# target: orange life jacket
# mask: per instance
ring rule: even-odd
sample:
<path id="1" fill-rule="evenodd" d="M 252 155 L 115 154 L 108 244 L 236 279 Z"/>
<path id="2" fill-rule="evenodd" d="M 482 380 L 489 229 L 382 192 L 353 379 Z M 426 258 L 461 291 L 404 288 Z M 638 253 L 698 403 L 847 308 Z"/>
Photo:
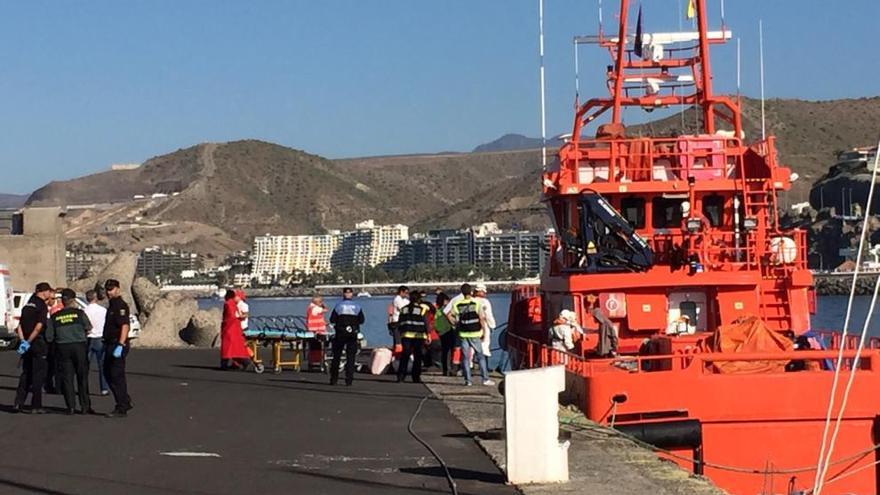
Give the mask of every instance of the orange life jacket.
<path id="1" fill-rule="evenodd" d="M 313 303 L 310 303 L 307 310 L 306 326 L 308 331 L 312 332 L 321 333 L 326 332 L 326 323 L 324 319 L 324 308 Z M 314 311 L 315 307 L 321 310 L 319 311 Z"/>

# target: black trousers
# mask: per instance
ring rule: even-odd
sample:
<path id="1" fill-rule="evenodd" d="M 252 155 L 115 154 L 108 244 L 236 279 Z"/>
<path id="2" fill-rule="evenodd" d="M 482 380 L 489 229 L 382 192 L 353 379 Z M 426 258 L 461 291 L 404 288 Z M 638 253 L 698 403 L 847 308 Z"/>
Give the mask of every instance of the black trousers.
<path id="1" fill-rule="evenodd" d="M 448 375 L 452 366 L 452 354 L 455 348 L 460 346 L 458 339 L 457 331 L 450 330 L 440 336 L 441 348 L 441 362 L 444 375 Z"/>
<path id="2" fill-rule="evenodd" d="M 330 370 L 330 383 L 335 385 L 338 381 L 339 370 L 343 349 L 346 356 L 345 373 L 345 380 L 348 385 L 353 382 L 358 350 L 357 333 L 351 336 L 343 338 L 338 337 L 334 337 L 332 341 L 332 349 L 333 355 Z"/>
<path id="3" fill-rule="evenodd" d="M 402 340 L 402 354 L 400 355 L 397 374 L 398 381 L 402 381 L 406 378 L 410 356 L 414 356 L 412 367 L 412 380 L 416 383 L 420 382 L 424 353 L 425 340 L 416 338 L 404 338 Z"/>
<path id="4" fill-rule="evenodd" d="M 42 395 L 48 369 L 47 355 L 48 349 L 47 343 L 41 339 L 37 339 L 31 344 L 31 348 L 22 358 L 22 369 L 16 393 L 14 404 L 18 406 L 23 405 L 29 392 L 33 394 L 31 404 L 33 408 L 42 408 Z"/>
<path id="5" fill-rule="evenodd" d="M 399 326 L 398 322 L 389 322 L 387 325 L 389 333 L 392 337 L 393 343 L 396 346 L 401 344 L 401 338 L 399 330 Z"/>
<path id="6" fill-rule="evenodd" d="M 58 393 L 57 373 L 59 366 L 55 351 L 55 345 L 47 345 L 47 367 L 46 376 L 44 382 L 44 389 L 47 394 L 53 394 Z"/>
<path id="7" fill-rule="evenodd" d="M 58 344 L 55 349 L 55 357 L 59 367 L 59 375 L 60 387 L 68 410 L 74 409 L 76 404 L 75 398 L 78 397 L 80 406 L 83 411 L 91 409 L 88 386 L 88 360 L 87 343 L 76 343 Z"/>
<path id="8" fill-rule="evenodd" d="M 105 376 L 116 403 L 115 410 L 125 412 L 132 408 L 130 396 L 128 394 L 125 371 L 126 361 L 130 348 L 125 346 L 121 358 L 116 358 L 112 355 L 117 343 L 108 343 L 105 345 L 104 370 Z"/>

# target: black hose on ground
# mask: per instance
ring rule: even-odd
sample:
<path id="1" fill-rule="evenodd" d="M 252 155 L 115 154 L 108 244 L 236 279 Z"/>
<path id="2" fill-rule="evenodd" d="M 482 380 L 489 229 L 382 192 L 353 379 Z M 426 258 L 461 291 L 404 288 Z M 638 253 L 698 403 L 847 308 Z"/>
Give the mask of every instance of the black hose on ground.
<path id="1" fill-rule="evenodd" d="M 430 399 L 431 395 L 426 395 L 420 401 L 416 410 L 409 421 L 408 427 L 408 431 L 413 438 L 414 438 L 429 451 L 441 466 L 446 476 L 452 495 L 458 495 L 457 486 L 446 463 L 435 450 L 414 431 L 414 424 L 416 419 L 420 413 L 424 404 Z"/>

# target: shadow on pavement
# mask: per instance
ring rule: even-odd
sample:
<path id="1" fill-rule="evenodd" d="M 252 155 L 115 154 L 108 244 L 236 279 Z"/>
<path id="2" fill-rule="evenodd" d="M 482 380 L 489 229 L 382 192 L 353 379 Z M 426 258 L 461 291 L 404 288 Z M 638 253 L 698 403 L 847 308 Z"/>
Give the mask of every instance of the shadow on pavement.
<path id="1" fill-rule="evenodd" d="M 14 481 L 2 478 L 0 478 L 0 486 L 2 486 L 14 488 L 32 493 L 48 495 L 73 495 L 73 492 L 65 492 L 49 489 L 34 485 Z"/>
<path id="2" fill-rule="evenodd" d="M 450 467 L 449 471 L 454 480 L 471 480 L 494 484 L 505 484 L 505 477 L 497 473 L 490 473 Z M 423 476 L 431 476 L 445 478 L 445 472 L 441 466 L 428 466 L 424 467 L 402 468 L 399 471 L 403 473 L 413 474 Z"/>
<path id="3" fill-rule="evenodd" d="M 360 486 L 364 485 L 388 489 L 392 493 L 398 491 L 406 493 L 411 493 L 415 492 L 449 494 L 450 490 L 446 488 L 440 489 L 389 483 L 377 481 L 360 479 L 348 476 L 320 473 L 309 470 L 290 468 L 285 470 L 293 474 L 347 483 Z M 470 492 L 459 490 L 459 495 L 478 495 L 477 492 Z M 438 467 L 441 476 L 445 477 L 441 468 Z M 400 469 L 400 472 L 408 472 L 404 469 Z M 430 469 L 428 468 L 412 468 L 415 469 Z M 453 470 L 453 476 L 455 479 L 455 474 Z"/>

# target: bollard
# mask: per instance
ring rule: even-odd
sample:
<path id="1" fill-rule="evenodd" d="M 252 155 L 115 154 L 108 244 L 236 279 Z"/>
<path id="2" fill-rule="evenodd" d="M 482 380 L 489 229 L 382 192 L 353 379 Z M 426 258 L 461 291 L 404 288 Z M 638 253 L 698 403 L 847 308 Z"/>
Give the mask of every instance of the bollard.
<path id="1" fill-rule="evenodd" d="M 558 437 L 559 432 L 558 413 L 558 394 L 565 389 L 565 369 L 563 365 L 507 372 L 504 381 L 506 460 L 508 482 L 516 484 L 565 482 L 569 480 L 568 463 L 568 452 L 569 442 L 560 443 Z"/>

